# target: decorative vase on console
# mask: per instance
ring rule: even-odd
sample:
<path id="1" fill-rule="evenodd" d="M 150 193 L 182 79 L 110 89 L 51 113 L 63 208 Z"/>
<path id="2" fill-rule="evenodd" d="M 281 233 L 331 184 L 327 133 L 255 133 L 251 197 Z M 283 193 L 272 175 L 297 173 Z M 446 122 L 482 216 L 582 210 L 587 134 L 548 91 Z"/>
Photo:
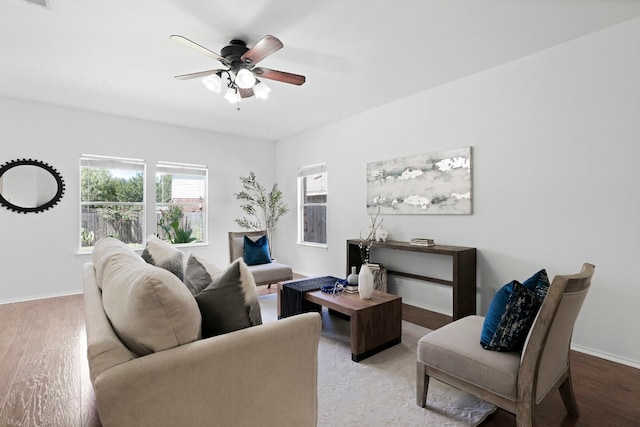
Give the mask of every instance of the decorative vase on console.
<path id="1" fill-rule="evenodd" d="M 371 299 L 373 292 L 373 275 L 370 269 L 365 262 L 361 267 L 360 272 L 358 276 L 358 291 L 361 299 Z"/>
<path id="2" fill-rule="evenodd" d="M 353 266 L 351 268 L 351 274 L 348 275 L 347 280 L 348 284 L 352 286 L 357 286 L 358 284 L 358 275 L 356 272 L 356 268 L 357 267 Z"/>

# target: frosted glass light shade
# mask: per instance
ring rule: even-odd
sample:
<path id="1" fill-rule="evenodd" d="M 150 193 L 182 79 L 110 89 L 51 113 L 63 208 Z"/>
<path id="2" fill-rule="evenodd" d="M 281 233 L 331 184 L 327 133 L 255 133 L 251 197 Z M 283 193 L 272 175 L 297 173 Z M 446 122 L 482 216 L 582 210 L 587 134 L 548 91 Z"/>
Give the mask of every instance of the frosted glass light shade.
<path id="1" fill-rule="evenodd" d="M 268 86 L 263 82 L 259 82 L 253 89 L 255 97 L 258 99 L 267 99 L 270 92 L 271 92 L 271 88 Z"/>
<path id="2" fill-rule="evenodd" d="M 221 77 L 217 74 L 215 74 L 215 73 L 208 76 L 203 79 L 203 83 L 207 88 L 209 90 L 214 92 L 215 93 L 221 93 L 222 83 Z"/>
<path id="3" fill-rule="evenodd" d="M 235 83 L 239 88 L 246 89 L 253 87 L 256 81 L 255 77 L 251 71 L 247 69 L 243 68 L 238 71 L 236 76 Z"/>
<path id="4" fill-rule="evenodd" d="M 240 102 L 240 94 L 233 88 L 229 88 L 226 93 L 224 97 L 225 99 L 231 103 L 236 103 Z"/>

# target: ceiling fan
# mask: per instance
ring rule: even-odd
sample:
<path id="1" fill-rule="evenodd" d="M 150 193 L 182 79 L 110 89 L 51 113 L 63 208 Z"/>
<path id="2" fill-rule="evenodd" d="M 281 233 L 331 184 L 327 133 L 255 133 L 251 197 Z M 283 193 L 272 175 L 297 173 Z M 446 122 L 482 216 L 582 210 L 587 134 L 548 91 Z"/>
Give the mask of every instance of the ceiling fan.
<path id="1" fill-rule="evenodd" d="M 300 86 L 306 82 L 306 76 L 255 66 L 261 61 L 284 46 L 278 38 L 268 34 L 251 48 L 247 47 L 246 42 L 236 39 L 230 41 L 218 54 L 180 35 L 170 35 L 171 39 L 221 62 L 226 68 L 216 69 L 174 76 L 178 80 L 186 80 L 204 77 L 203 82 L 208 89 L 218 94 L 226 84 L 227 89 L 225 99 L 232 103 L 239 103 L 241 99 L 254 96 L 259 99 L 266 99 L 271 89 L 259 79 L 267 79 Z"/>

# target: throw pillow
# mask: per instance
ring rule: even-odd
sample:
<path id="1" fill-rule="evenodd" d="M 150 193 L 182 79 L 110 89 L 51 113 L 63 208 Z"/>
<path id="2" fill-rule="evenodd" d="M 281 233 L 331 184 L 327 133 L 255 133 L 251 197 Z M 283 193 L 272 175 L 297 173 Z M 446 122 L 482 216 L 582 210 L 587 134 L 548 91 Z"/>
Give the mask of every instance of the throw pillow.
<path id="1" fill-rule="evenodd" d="M 117 239 L 112 237 L 106 237 L 98 240 L 95 244 L 92 256 L 92 262 L 95 270 L 96 280 L 99 289 L 102 289 L 103 274 L 104 270 L 108 263 L 115 259 L 129 259 L 130 261 L 144 264 L 144 260 L 130 247 L 128 245 Z"/>
<path id="2" fill-rule="evenodd" d="M 480 343 L 484 349 L 506 352 L 521 351 L 524 345 L 527 336 L 540 307 L 541 303 L 535 292 L 525 287 L 515 280 L 499 289 L 492 301 L 483 325 Z"/>
<path id="3" fill-rule="evenodd" d="M 212 282 L 222 274 L 222 271 L 214 265 L 199 257 L 193 254 L 189 254 L 186 265 L 184 277 L 184 283 L 194 296 L 199 293 L 212 283 Z"/>
<path id="4" fill-rule="evenodd" d="M 114 330 L 125 346 L 139 356 L 168 349 L 200 339 L 201 316 L 194 298 L 182 282 L 169 272 L 146 263 L 123 258 L 112 258 L 104 268 L 102 294 L 104 310 Z"/>
<path id="5" fill-rule="evenodd" d="M 141 256 L 148 263 L 169 271 L 178 277 L 182 282 L 183 278 L 183 253 L 171 245 L 155 236 L 149 236 L 144 250 Z"/>
<path id="6" fill-rule="evenodd" d="M 246 236 L 244 236 L 244 249 L 242 257 L 247 265 L 251 265 L 266 264 L 271 262 L 271 256 L 269 252 L 269 241 L 266 235 L 255 241 L 255 242 Z"/>
<path id="7" fill-rule="evenodd" d="M 266 235 L 254 241 L 244 235 L 244 251 L 243 256 L 244 260 L 247 265 L 256 265 L 270 263 L 271 261 L 268 240 Z"/>
<path id="8" fill-rule="evenodd" d="M 548 291 L 550 284 L 546 270 L 542 269 L 523 282 L 522 285 L 526 288 L 535 292 L 536 295 L 540 301 L 542 303 Z"/>
<path id="9" fill-rule="evenodd" d="M 235 261 L 218 277 L 201 292 L 195 296 L 202 318 L 202 332 L 203 338 L 226 333 L 256 325 L 262 324 L 260 308 L 254 280 L 244 261 L 240 258 Z"/>

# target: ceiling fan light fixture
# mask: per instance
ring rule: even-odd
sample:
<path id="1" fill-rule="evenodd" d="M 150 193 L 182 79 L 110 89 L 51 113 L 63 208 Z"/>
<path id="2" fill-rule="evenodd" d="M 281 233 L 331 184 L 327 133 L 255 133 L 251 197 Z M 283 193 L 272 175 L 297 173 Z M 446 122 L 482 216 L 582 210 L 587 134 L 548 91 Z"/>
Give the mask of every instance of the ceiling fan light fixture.
<path id="1" fill-rule="evenodd" d="M 245 68 L 241 68 L 236 74 L 235 83 L 239 88 L 246 89 L 252 88 L 256 84 L 256 79 L 253 73 L 249 70 Z"/>
<path id="2" fill-rule="evenodd" d="M 305 76 L 261 67 L 255 67 L 258 63 L 283 47 L 282 41 L 271 35 L 266 35 L 251 48 L 247 47 L 247 43 L 238 39 L 231 40 L 227 46 L 223 47 L 219 54 L 181 35 L 170 35 L 171 39 L 220 62 L 224 68 L 178 75 L 174 77 L 179 80 L 202 79 L 203 84 L 210 90 L 216 93 L 221 93 L 222 89 L 227 87 L 224 98 L 231 103 L 236 103 L 238 111 L 242 98 L 250 98 L 254 96 L 258 99 L 267 99 L 271 89 L 260 80 L 264 79 L 299 86 L 306 82 Z M 47 2 L 52 0 L 24 0 L 28 1 L 43 1 Z"/>
<path id="3" fill-rule="evenodd" d="M 229 87 L 224 97 L 226 100 L 233 104 L 234 103 L 239 103 L 241 99 L 240 95 L 236 89 L 231 87 Z"/>
<path id="4" fill-rule="evenodd" d="M 222 80 L 220 74 L 216 73 L 207 76 L 203 79 L 203 83 L 207 88 L 209 90 L 215 93 L 220 93 L 222 88 Z"/>
<path id="5" fill-rule="evenodd" d="M 267 99 L 270 92 L 271 92 L 271 88 L 264 83 L 264 82 L 261 81 L 257 83 L 253 89 L 255 97 L 258 99 Z"/>

